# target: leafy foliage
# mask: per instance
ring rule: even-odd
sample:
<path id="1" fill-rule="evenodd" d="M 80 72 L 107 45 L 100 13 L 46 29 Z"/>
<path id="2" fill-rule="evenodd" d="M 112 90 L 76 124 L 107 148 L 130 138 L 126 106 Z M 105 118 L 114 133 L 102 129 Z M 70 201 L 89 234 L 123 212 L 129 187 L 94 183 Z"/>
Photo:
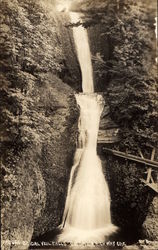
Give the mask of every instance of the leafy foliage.
<path id="1" fill-rule="evenodd" d="M 121 127 L 122 131 L 122 142 L 125 146 L 130 148 L 139 146 L 141 147 L 149 144 L 152 146 L 156 146 L 158 141 L 157 121 L 158 115 L 158 96 L 156 78 L 156 71 L 154 68 L 154 62 L 155 58 L 152 40 L 154 36 L 153 31 L 146 14 L 143 9 L 139 10 L 136 6 L 132 6 L 127 10 L 125 9 L 119 16 L 118 22 L 114 25 L 110 35 L 114 42 L 113 57 L 111 63 L 111 68 L 109 71 L 109 85 L 108 89 L 109 101 L 113 117 Z"/>
<path id="2" fill-rule="evenodd" d="M 0 63 L 0 121 L 1 153 L 3 177 L 2 180 L 2 226 L 3 243 L 2 248 L 6 249 L 10 248 L 8 239 L 14 240 L 18 239 L 19 244 L 25 241 L 29 244 L 33 231 L 35 236 L 44 233 L 59 225 L 64 207 L 64 203 L 66 194 L 66 190 L 72 158 L 75 146 L 78 114 L 73 90 L 69 86 L 59 79 L 59 75 L 65 66 L 59 26 L 60 22 L 52 6 L 47 5 L 49 1 L 23 0 L 14 0 L 12 1 L 4 0 L 0 2 L 0 15 L 2 23 L 0 25 L 1 40 L 0 43 L 0 54 L 1 58 Z M 23 249 L 23 246 L 15 246 L 15 248 Z M 20 223 L 16 218 L 20 217 Z M 39 218 L 40 223 L 36 222 Z"/>
<path id="3" fill-rule="evenodd" d="M 111 52 L 107 55 L 97 53 L 92 58 L 99 81 L 104 83 L 99 90 L 107 93 L 112 119 L 119 125 L 121 132 L 121 141 L 112 147 L 137 155 L 139 147 L 142 151 L 144 156 L 149 159 L 151 155 L 151 146 L 157 146 L 158 138 L 158 133 L 157 129 L 158 125 L 158 102 L 157 83 L 155 59 L 155 52 L 154 13 L 143 4 L 141 6 L 139 1 L 107 1 L 103 1 L 105 5 L 95 11 L 95 1 L 87 1 L 92 4 L 83 9 L 85 12 L 85 21 L 84 25 L 87 27 L 92 26 L 93 30 L 100 25 L 103 31 L 101 35 L 101 46 L 108 46 Z M 155 194 L 150 188 L 141 183 L 140 178 L 146 178 L 144 166 L 130 161 L 106 154 L 102 156 L 107 162 L 105 166 L 111 197 L 111 209 L 113 222 L 126 232 L 130 233 L 129 228 L 133 232 L 140 233 L 142 224 L 148 214 L 149 208 Z M 156 173 L 153 177 L 156 182 Z M 152 211 L 152 219 L 154 214 Z M 102 1 L 97 1 L 98 4 Z M 153 234 L 149 232 L 150 236 Z"/>
<path id="4" fill-rule="evenodd" d="M 98 64 L 97 73 L 101 75 L 104 79 L 106 74 L 105 85 L 103 91 L 107 91 L 112 118 L 117 122 L 121 129 L 121 133 L 122 139 L 120 143 L 120 147 L 136 151 L 138 147 L 157 146 L 158 138 L 157 122 L 158 114 L 158 89 L 156 73 L 155 56 L 155 43 L 156 45 L 154 30 L 154 11 L 152 12 L 151 8 L 148 9 L 144 2 L 138 2 L 133 0 L 115 1 L 97 1 L 97 6 L 95 9 L 95 2 L 89 0 L 82 4 L 83 1 L 79 1 L 81 6 L 81 10 L 86 11 L 85 21 L 84 25 L 87 27 L 99 23 L 104 26 L 104 31 L 101 35 L 110 41 L 112 51 L 109 59 L 105 61 L 100 58 L 95 58 Z M 151 2 L 155 4 L 155 0 Z"/>

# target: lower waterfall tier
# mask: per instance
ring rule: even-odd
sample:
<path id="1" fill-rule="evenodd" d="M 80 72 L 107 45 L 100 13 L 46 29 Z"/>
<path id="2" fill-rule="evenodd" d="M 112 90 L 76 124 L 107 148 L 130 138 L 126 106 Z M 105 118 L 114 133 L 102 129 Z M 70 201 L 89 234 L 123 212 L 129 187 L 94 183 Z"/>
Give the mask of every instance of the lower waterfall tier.
<path id="1" fill-rule="evenodd" d="M 100 117 L 102 112 L 103 106 L 102 96 L 95 94 L 88 94 L 80 95 L 80 94 L 76 96 L 77 103 L 80 107 L 79 130 L 78 147 L 76 151 L 74 162 L 71 172 L 64 214 L 61 228 L 63 228 L 63 232 L 59 235 L 58 240 L 64 242 L 81 243 L 103 242 L 105 241 L 105 237 L 116 231 L 116 227 L 111 223 L 110 204 L 110 196 L 109 189 L 102 170 L 102 165 L 96 151 Z"/>

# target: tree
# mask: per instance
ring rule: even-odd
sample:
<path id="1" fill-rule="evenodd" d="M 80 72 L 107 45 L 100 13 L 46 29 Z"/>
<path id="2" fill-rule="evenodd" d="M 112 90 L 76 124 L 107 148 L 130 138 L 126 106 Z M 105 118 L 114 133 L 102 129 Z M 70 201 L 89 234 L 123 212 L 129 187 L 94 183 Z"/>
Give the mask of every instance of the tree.
<path id="1" fill-rule="evenodd" d="M 122 0 L 113 1 L 109 0 L 104 1 L 100 0 L 96 1 L 90 0 L 85 1 L 79 0 L 72 5 L 72 9 L 85 12 L 84 23 L 85 28 L 99 23 L 104 26 L 104 33 L 100 34 L 102 36 L 107 37 L 112 45 L 111 48 L 111 57 L 106 61 L 102 61 L 97 58 L 94 59 L 98 62 L 98 69 L 103 76 L 106 70 L 108 77 L 106 80 L 106 85 L 103 91 L 107 91 L 108 99 L 112 117 L 115 121 L 120 126 L 122 139 L 120 143 L 120 147 L 136 151 L 138 147 L 148 148 L 148 146 L 157 146 L 158 140 L 158 100 L 158 90 L 155 60 L 155 38 L 154 25 L 155 11 L 156 1 L 152 0 L 152 4 L 151 6 L 148 1 Z"/>

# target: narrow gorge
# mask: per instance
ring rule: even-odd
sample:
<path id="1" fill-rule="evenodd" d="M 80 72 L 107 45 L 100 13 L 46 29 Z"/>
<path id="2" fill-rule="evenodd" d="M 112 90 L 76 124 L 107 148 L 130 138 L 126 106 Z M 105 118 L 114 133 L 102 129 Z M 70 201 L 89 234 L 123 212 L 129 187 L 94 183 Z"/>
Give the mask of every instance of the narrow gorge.
<path id="1" fill-rule="evenodd" d="M 102 169 L 101 161 L 97 155 L 97 140 L 99 128 L 100 118 L 104 105 L 103 106 L 104 100 L 102 96 L 94 92 L 93 73 L 87 30 L 81 26 L 73 28 L 74 38 L 82 74 L 82 85 L 83 93 L 76 94 L 77 103 L 80 107 L 79 130 L 79 135 L 77 149 L 75 154 L 74 163 L 71 171 L 65 208 L 61 227 L 64 231 L 58 236 L 58 241 L 76 243 L 96 243 L 105 242 L 105 236 L 108 236 L 114 232 L 118 228 L 111 224 L 110 195 L 107 183 L 103 174 Z M 75 13 L 70 13 L 72 23 L 81 23 L 79 14 Z"/>
<path id="2" fill-rule="evenodd" d="M 2 250 L 27 250 L 31 243 L 41 241 L 46 238 L 64 243 L 103 243 L 107 240 L 124 242 L 128 245 L 136 243 L 139 239 L 158 242 L 158 212 L 157 207 L 158 197 L 155 191 L 142 183 L 141 179 L 146 177 L 147 166 L 140 163 L 118 157 L 108 153 L 107 149 L 123 152 L 151 160 L 158 161 L 157 132 L 157 124 L 158 110 L 157 99 L 158 95 L 155 59 L 155 0 L 152 0 L 153 6 L 132 0 L 117 1 L 113 0 L 103 0 L 96 2 L 92 0 L 77 0 L 71 1 L 71 12 L 67 11 L 70 0 L 1 0 L 0 5 L 0 80 L 0 117 L 1 145 L 0 143 L 2 196 L 1 223 Z M 157 173 L 154 169 L 152 173 L 153 182 L 157 183 Z"/>

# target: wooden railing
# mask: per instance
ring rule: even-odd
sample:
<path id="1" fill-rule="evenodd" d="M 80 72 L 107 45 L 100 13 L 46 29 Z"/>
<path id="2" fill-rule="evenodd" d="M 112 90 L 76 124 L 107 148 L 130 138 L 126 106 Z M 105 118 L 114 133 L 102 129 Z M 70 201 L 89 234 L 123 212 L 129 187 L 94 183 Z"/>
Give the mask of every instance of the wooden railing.
<path id="1" fill-rule="evenodd" d="M 156 161 L 154 161 L 155 152 L 155 148 L 152 149 L 151 157 L 150 161 L 149 159 L 145 159 L 140 149 L 139 152 L 139 153 L 141 157 L 130 154 L 115 150 L 104 147 L 103 146 L 103 151 L 107 151 L 106 152 L 111 154 L 115 156 L 130 160 L 131 161 L 133 161 L 137 163 L 142 163 L 138 165 L 141 166 L 143 166 L 144 163 L 144 166 L 148 166 L 148 168 L 146 172 L 143 173 L 147 174 L 147 175 L 146 179 L 141 178 L 140 181 L 146 185 L 144 186 L 148 186 L 149 187 L 157 193 L 158 193 L 158 176 L 157 174 L 157 178 L 156 182 L 152 176 L 152 172 L 155 170 L 158 171 L 158 162 Z"/>
<path id="2" fill-rule="evenodd" d="M 119 151 L 114 150 L 104 147 L 103 146 L 103 150 L 116 156 L 118 156 L 122 158 L 129 159 L 129 160 L 145 164 L 145 165 L 150 166 L 154 168 L 158 169 L 158 162 L 156 161 L 143 158 L 130 154 Z"/>

